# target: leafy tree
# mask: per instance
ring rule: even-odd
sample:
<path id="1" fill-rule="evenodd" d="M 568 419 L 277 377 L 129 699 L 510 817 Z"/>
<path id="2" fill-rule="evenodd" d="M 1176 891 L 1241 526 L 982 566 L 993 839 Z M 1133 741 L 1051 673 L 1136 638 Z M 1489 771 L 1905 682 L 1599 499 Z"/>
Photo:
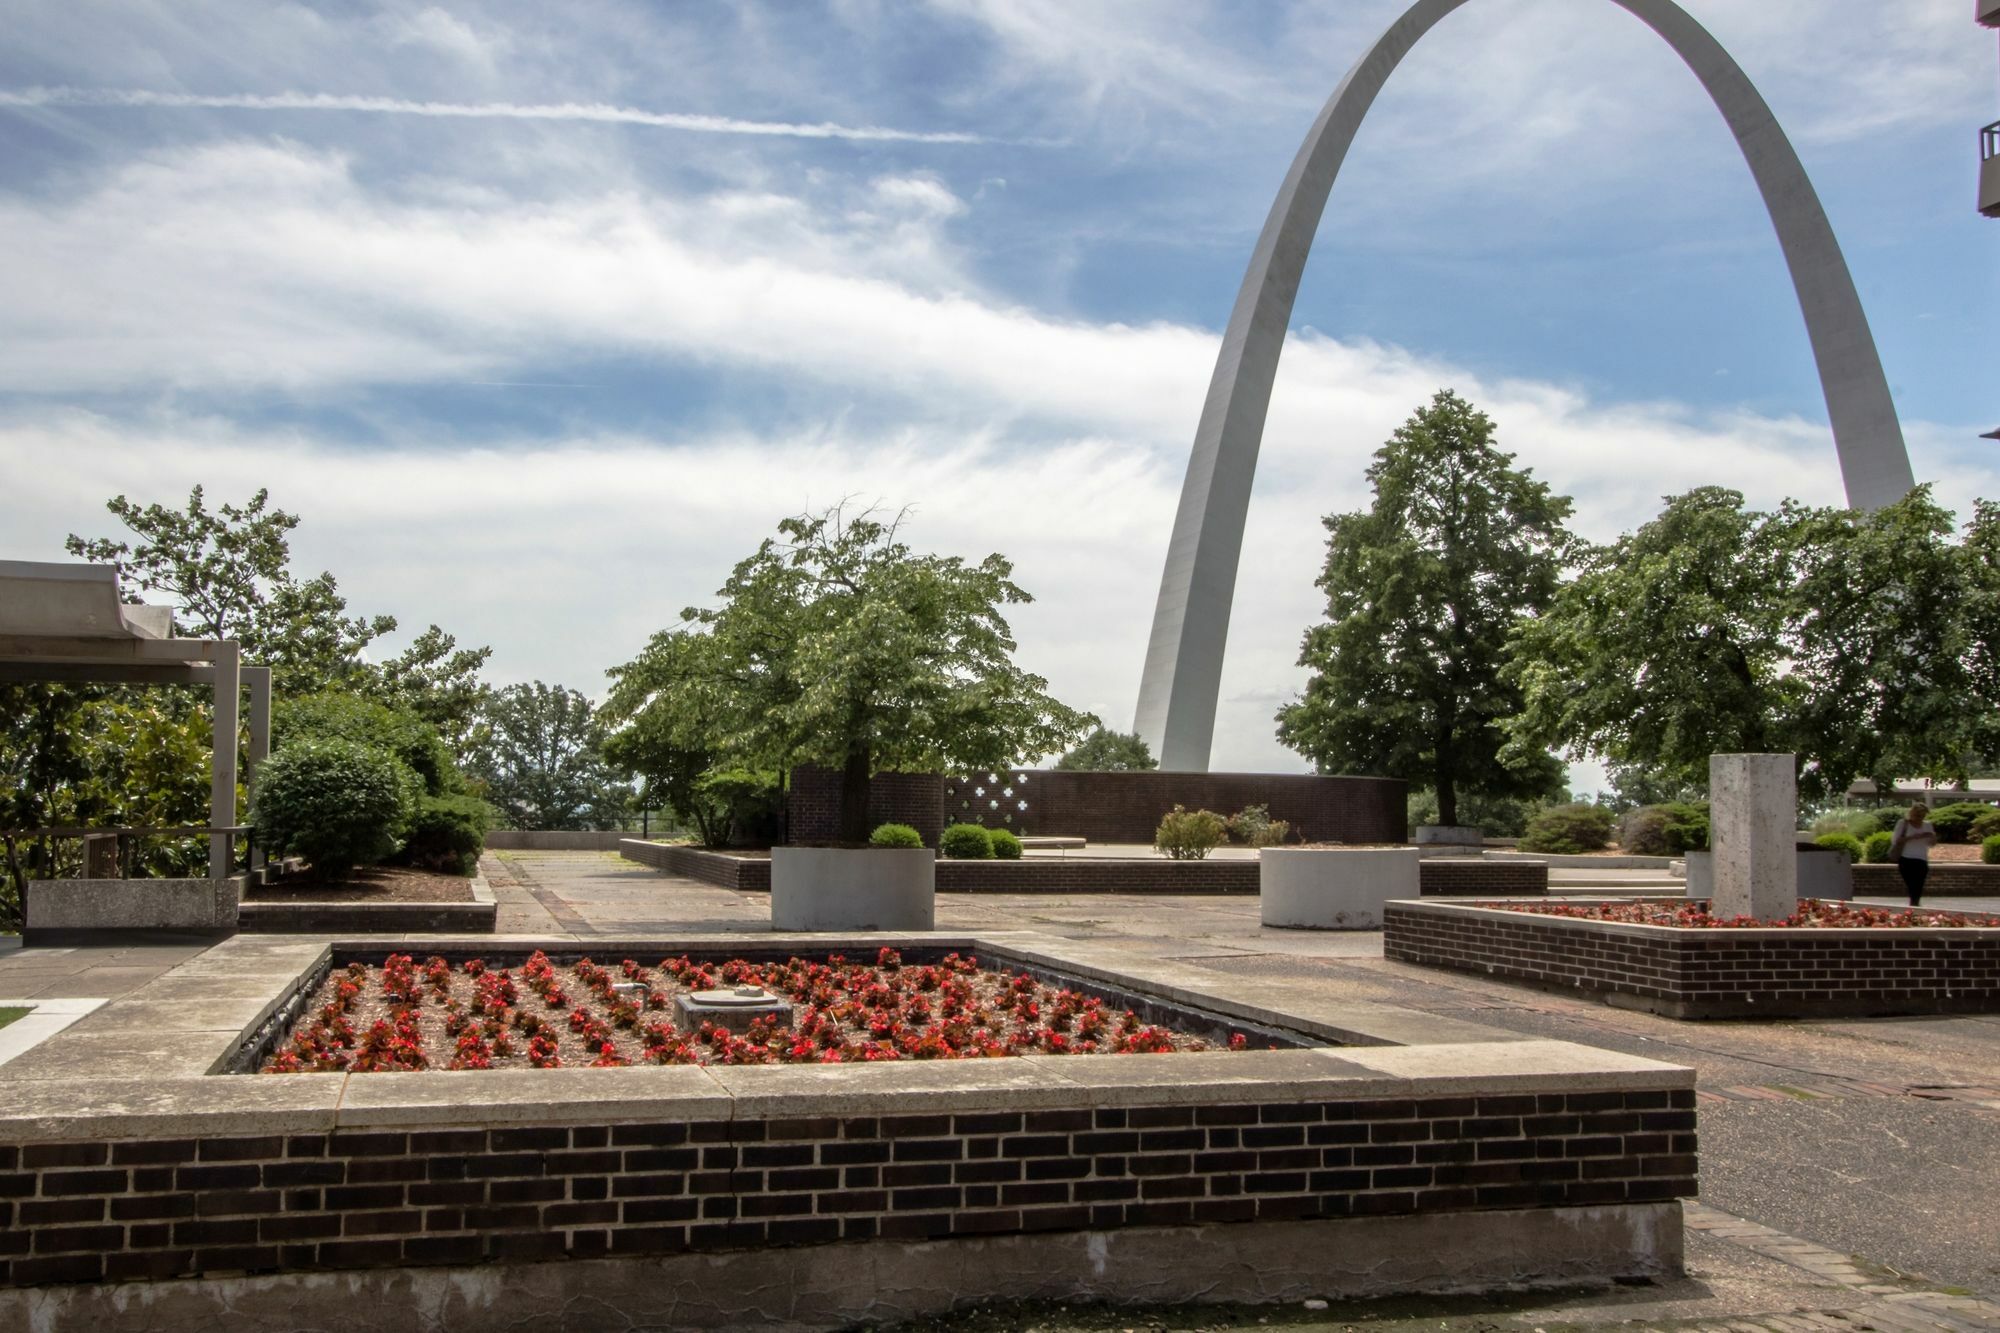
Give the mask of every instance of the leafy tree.
<path id="1" fill-rule="evenodd" d="M 384 702 L 407 711 L 431 725 L 457 755 L 470 754 L 482 706 L 490 690 L 478 678 L 493 650 L 487 646 L 459 649 L 455 638 L 433 623 L 400 654 L 380 664 L 366 689 Z"/>
<path id="2" fill-rule="evenodd" d="M 257 774 L 254 798 L 254 820 L 272 852 L 304 855 L 322 881 L 339 879 L 356 866 L 373 865 L 398 850 L 416 812 L 422 789 L 413 772 L 384 750 L 355 740 L 329 737 L 301 739 L 274 753 Z"/>
<path id="3" fill-rule="evenodd" d="M 1066 771 L 1137 771 L 1157 769 L 1158 764 L 1145 740 L 1138 733 L 1124 733 L 1098 728 L 1076 747 L 1065 754 L 1055 763 L 1054 769 Z"/>
<path id="4" fill-rule="evenodd" d="M 1460 788 L 1490 796 L 1542 797 L 1560 789 L 1562 771 L 1548 755 L 1503 754 L 1504 724 L 1520 707 L 1520 689 L 1502 675 L 1507 637 L 1522 618 L 1553 601 L 1562 564 L 1574 544 L 1564 525 L 1572 506 L 1493 446 L 1493 421 L 1447 389 L 1412 416 L 1377 454 L 1368 474 L 1376 495 L 1370 510 L 1327 517 L 1328 555 L 1318 586 L 1328 595 L 1327 622 L 1308 630 L 1299 663 L 1314 670 L 1303 697 L 1278 712 L 1279 739 L 1314 761 L 1318 769 L 1399 777 L 1435 791 L 1442 823 L 1457 823 Z"/>
<path id="5" fill-rule="evenodd" d="M 352 694 L 327 693 L 275 700 L 272 735 L 274 750 L 282 750 L 302 740 L 337 738 L 363 744 L 387 753 L 409 768 L 430 796 L 464 791 L 465 782 L 451 751 L 433 726 L 410 710 Z"/>
<path id="6" fill-rule="evenodd" d="M 801 763 L 822 763 L 842 771 L 841 837 L 856 844 L 866 841 L 868 781 L 876 771 L 996 766 L 1062 749 L 1095 720 L 1050 698 L 1044 680 L 1011 661 L 1016 645 L 1000 608 L 1029 601 L 999 554 L 970 565 L 957 558 L 916 554 L 898 540 L 895 525 L 835 510 L 790 518 L 728 577 L 716 608 L 687 610 L 680 626 L 657 634 L 638 658 L 614 670 L 614 715 L 629 722 L 654 709 L 656 733 L 682 750 L 711 753 L 717 763 L 783 773 Z"/>
<path id="7" fill-rule="evenodd" d="M 500 690 L 491 697 L 484 712 L 484 736 L 471 764 L 474 774 L 484 781 L 487 798 L 504 812 L 513 827 L 525 829 L 615 829 L 621 825 L 630 793 L 612 774 L 602 753 L 603 729 L 588 699 L 577 691 L 537 681 Z"/>
<path id="8" fill-rule="evenodd" d="M 1844 791 L 1855 777 L 1961 777 L 1994 716 L 1996 695 L 1981 642 L 1981 572 L 1995 531 L 1976 519 L 1965 544 L 1951 542 L 1952 521 L 1924 489 L 1871 514 L 1787 504 L 1771 515 L 1745 511 L 1740 493 L 1702 487 L 1669 500 L 1659 518 L 1590 557 L 1547 615 L 1522 627 L 1513 643 L 1511 676 L 1522 685 L 1526 705 L 1513 727 L 1523 749 L 1554 745 L 1577 757 L 1593 752 L 1651 773 L 1664 795 L 1684 795 L 1704 788 L 1710 753 L 1789 752 L 1800 756 L 1800 793 L 1809 800 Z"/>
<path id="9" fill-rule="evenodd" d="M 1589 550 L 1577 577 L 1564 586 L 1545 615 L 1522 622 L 1512 643 L 1510 679 L 1522 690 L 1523 706 L 1513 729 L 1528 751 L 1557 746 L 1577 758 L 1594 751 L 1621 772 L 1644 769 L 1662 786 L 1705 786 L 1711 752 L 1770 752 L 1783 743 L 1785 720 L 1795 705 L 1799 686 L 1785 671 L 1790 563 L 1787 547 L 1768 517 L 1746 511 L 1740 492 L 1707 486 L 1669 500 L 1660 516 L 1608 547 Z"/>

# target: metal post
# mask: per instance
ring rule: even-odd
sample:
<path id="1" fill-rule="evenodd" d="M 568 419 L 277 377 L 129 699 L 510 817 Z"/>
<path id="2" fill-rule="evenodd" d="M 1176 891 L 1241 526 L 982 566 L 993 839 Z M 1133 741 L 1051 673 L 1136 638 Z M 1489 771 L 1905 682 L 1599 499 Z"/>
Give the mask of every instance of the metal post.
<path id="1" fill-rule="evenodd" d="M 233 833 L 220 831 L 235 826 L 240 686 L 238 645 L 230 641 L 215 644 L 214 662 L 209 877 L 219 881 L 229 878 L 233 863 Z"/>

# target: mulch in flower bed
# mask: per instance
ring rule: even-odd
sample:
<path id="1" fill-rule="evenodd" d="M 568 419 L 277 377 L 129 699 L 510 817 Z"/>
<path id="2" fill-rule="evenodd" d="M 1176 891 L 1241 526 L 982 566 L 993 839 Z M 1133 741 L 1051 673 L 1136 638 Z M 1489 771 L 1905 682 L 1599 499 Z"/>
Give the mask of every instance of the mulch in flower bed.
<path id="1" fill-rule="evenodd" d="M 353 871 L 340 880 L 322 882 L 300 879 L 249 890 L 242 896 L 245 902 L 282 903 L 425 903 L 474 901 L 470 881 L 460 876 L 443 874 L 407 867 L 374 867 Z"/>
<path id="2" fill-rule="evenodd" d="M 1026 974 L 982 969 L 974 957 L 949 954 L 937 965 L 905 966 L 896 950 L 883 948 L 872 965 L 841 956 L 767 964 L 669 959 L 650 969 L 629 958 L 609 968 L 587 959 L 559 967 L 538 950 L 516 971 L 471 959 L 456 968 L 439 956 L 419 964 L 409 955 L 393 955 L 380 968 L 357 962 L 328 976 L 291 1036 L 261 1068 L 264 1073 L 625 1066 L 640 1064 L 799 1064 L 1000 1057 L 1024 1054 L 1145 1054 L 1219 1049 L 1199 1036 L 1141 1022 L 1136 1014 L 1108 1007 L 1097 997 L 1047 985 Z M 675 994 L 753 984 L 788 997 L 796 1007 L 791 1027 L 765 1017 L 739 1035 L 705 1022 L 696 1033 L 678 1031 L 673 1020 Z M 1244 1049 L 1248 1037 L 1235 1033 L 1228 1048 Z"/>
<path id="3" fill-rule="evenodd" d="M 1765 920 L 1747 916 L 1722 917 L 1711 913 L 1708 902 L 1629 902 L 1594 904 L 1483 903 L 1478 905 L 1500 910 L 1584 920 L 1701 929 L 1791 928 L 1867 928 L 1884 929 L 2000 927 L 2000 916 L 1940 911 L 1859 907 L 1844 902 L 1800 899 L 1796 913 L 1784 919 Z"/>

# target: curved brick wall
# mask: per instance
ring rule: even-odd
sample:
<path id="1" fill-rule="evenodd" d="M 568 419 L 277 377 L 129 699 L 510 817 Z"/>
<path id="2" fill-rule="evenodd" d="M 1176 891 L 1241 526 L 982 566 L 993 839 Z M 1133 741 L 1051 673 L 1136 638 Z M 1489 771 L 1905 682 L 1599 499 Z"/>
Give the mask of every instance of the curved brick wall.
<path id="1" fill-rule="evenodd" d="M 1401 843 L 1406 838 L 1406 783 L 1390 779 L 1290 774 L 1160 772 L 1082 772 L 1016 769 L 949 779 L 944 782 L 944 813 L 948 819 L 972 818 L 1032 835 L 1079 836 L 1095 843 L 1151 843 L 1161 817 L 1177 805 L 1229 815 L 1251 805 L 1267 805 L 1273 818 L 1291 823 L 1294 838 L 1317 841 Z"/>
<path id="2" fill-rule="evenodd" d="M 927 845 L 935 847 L 944 825 L 943 781 L 937 773 L 877 773 L 870 782 L 869 827 L 891 822 L 915 826 Z M 841 774 L 836 770 L 814 766 L 801 766 L 791 771 L 789 795 L 789 841 L 796 844 L 834 841 L 838 838 Z"/>

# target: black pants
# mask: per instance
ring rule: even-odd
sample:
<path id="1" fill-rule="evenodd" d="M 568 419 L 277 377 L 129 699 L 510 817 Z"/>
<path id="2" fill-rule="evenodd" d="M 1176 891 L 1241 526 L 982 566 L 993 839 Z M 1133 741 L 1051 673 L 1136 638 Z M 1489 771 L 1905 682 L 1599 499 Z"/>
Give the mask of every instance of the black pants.
<path id="1" fill-rule="evenodd" d="M 1898 858 L 1897 865 L 1906 888 L 1909 906 L 1914 907 L 1919 906 L 1926 881 L 1930 862 L 1924 859 L 1904 856 Z"/>

